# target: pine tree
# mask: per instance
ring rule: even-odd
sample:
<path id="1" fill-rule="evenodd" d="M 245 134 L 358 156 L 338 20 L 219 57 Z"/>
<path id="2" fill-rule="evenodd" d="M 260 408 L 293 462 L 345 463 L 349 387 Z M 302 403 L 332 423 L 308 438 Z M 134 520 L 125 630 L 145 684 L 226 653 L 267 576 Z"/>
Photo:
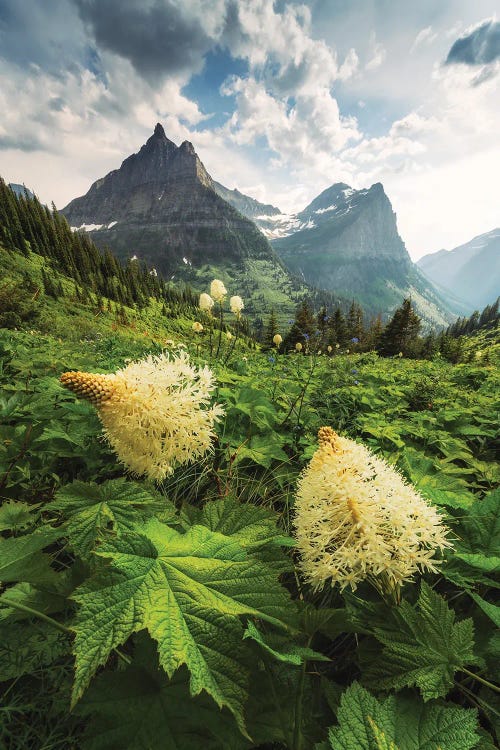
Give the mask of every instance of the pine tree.
<path id="1" fill-rule="evenodd" d="M 379 349 L 380 353 L 386 356 L 393 356 L 401 353 L 406 356 L 411 356 L 415 354 L 421 323 L 420 319 L 413 309 L 412 304 L 410 299 L 405 299 L 402 304 L 395 312 L 392 319 L 387 325 L 382 335 Z"/>
<path id="2" fill-rule="evenodd" d="M 273 307 L 270 314 L 266 325 L 263 332 L 262 343 L 262 349 L 265 351 L 274 348 L 274 344 L 273 339 L 275 335 L 279 332 L 279 328 L 275 312 Z"/>
<path id="3" fill-rule="evenodd" d="M 303 346 L 307 346 L 311 338 L 317 329 L 315 317 L 307 300 L 303 300 L 297 309 L 295 320 L 285 338 L 283 347 L 285 351 L 294 349 L 297 342 L 300 342 Z"/>

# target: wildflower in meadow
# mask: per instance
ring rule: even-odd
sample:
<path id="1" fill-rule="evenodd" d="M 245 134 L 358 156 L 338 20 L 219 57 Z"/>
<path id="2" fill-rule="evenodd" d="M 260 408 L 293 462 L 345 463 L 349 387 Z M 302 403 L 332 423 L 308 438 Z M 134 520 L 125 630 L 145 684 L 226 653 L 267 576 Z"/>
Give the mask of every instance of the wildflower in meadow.
<path id="1" fill-rule="evenodd" d="M 269 357 L 268 355 L 268 361 L 272 364 L 276 363 L 274 362 L 276 361 L 274 356 L 270 355 Z"/>
<path id="2" fill-rule="evenodd" d="M 210 289 L 210 294 L 214 301 L 218 303 L 222 303 L 224 299 L 227 294 L 227 291 L 222 281 L 215 279 L 211 282 Z"/>
<path id="3" fill-rule="evenodd" d="M 401 358 L 403 357 L 403 352 L 399 352 L 398 357 Z"/>
<path id="4" fill-rule="evenodd" d="M 210 295 L 206 293 L 201 293 L 199 300 L 199 308 L 203 311 L 210 313 L 214 305 L 214 299 Z"/>
<path id="5" fill-rule="evenodd" d="M 232 296 L 230 299 L 230 311 L 234 314 L 239 318 L 243 309 L 244 309 L 244 304 L 242 298 L 239 296 Z"/>
<path id="6" fill-rule="evenodd" d="M 328 345 L 327 349 L 328 353 L 331 353 L 332 351 L 332 346 L 330 345 Z"/>
<path id="7" fill-rule="evenodd" d="M 197 321 L 192 324 L 192 330 L 196 333 L 201 333 L 203 330 L 203 325 L 199 322 Z"/>
<path id="8" fill-rule="evenodd" d="M 302 349 L 303 347 L 301 342 L 297 342 L 295 345 L 295 350 L 298 352 L 302 351 Z"/>
<path id="9" fill-rule="evenodd" d="M 281 335 L 278 333 L 274 335 L 273 340 L 273 344 L 278 348 L 279 348 L 283 340 Z"/>
<path id="10" fill-rule="evenodd" d="M 338 342 L 336 345 L 336 349 L 339 349 L 340 348 L 340 344 Z"/>
<path id="11" fill-rule="evenodd" d="M 189 363 L 189 355 L 182 351 L 177 357 L 164 353 L 157 356 L 150 355 L 141 361 L 133 362 L 113 374 L 93 374 L 81 372 L 66 372 L 61 377 L 61 383 L 79 396 L 88 399 L 97 409 L 105 436 L 122 463 L 135 475 L 144 475 L 155 480 L 163 480 L 178 465 L 190 462 L 202 456 L 211 448 L 214 424 L 225 413 L 220 405 L 208 405 L 215 386 L 213 375 L 208 367 L 196 368 Z"/>
<path id="12" fill-rule="evenodd" d="M 229 331 L 227 331 L 225 335 L 226 335 L 226 339 L 229 341 L 233 338 L 233 334 Z"/>
<path id="13" fill-rule="evenodd" d="M 447 531 L 437 511 L 387 463 L 364 446 L 336 434 L 329 426 L 319 429 L 319 447 L 299 479 L 295 508 L 294 524 L 302 571 L 315 590 L 321 590 L 327 582 L 339 583 L 341 590 L 349 586 L 354 590 L 360 582 L 367 580 L 387 599 L 398 602 L 402 583 L 413 580 L 414 574 L 425 570 L 436 572 L 439 561 L 434 559 L 436 550 L 452 546 L 446 537 Z"/>
<path id="14" fill-rule="evenodd" d="M 359 343 L 359 338 L 357 337 L 353 337 L 352 339 L 351 337 L 351 342 L 355 344 Z"/>

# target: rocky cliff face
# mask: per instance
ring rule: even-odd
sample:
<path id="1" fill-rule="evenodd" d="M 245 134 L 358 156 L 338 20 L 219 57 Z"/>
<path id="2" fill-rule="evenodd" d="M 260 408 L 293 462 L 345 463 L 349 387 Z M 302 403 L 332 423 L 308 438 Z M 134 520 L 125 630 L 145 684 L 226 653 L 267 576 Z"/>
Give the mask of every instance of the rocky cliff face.
<path id="1" fill-rule="evenodd" d="M 238 189 L 230 190 L 218 182 L 214 182 L 213 185 L 216 193 L 246 217 L 254 220 L 267 215 L 273 216 L 281 213 L 280 209 L 270 204 L 264 204 L 242 193 Z"/>
<path id="2" fill-rule="evenodd" d="M 422 257 L 416 264 L 433 283 L 458 296 L 465 301 L 467 307 L 466 311 L 469 315 L 475 309 L 481 310 L 487 305 L 494 301 L 500 293 L 500 227 L 489 232 L 476 237 L 469 242 L 449 251 L 443 250 Z"/>
<path id="3" fill-rule="evenodd" d="M 201 290 L 214 276 L 224 280 L 228 289 L 245 297 L 246 311 L 250 316 L 264 313 L 274 307 L 288 317 L 292 314 L 298 294 L 304 293 L 304 284 L 294 281 L 256 225 L 218 194 L 215 184 L 198 157 L 191 143 L 185 142 L 178 147 L 166 137 L 163 127 L 157 123 L 153 134 L 137 153 L 125 159 L 120 168 L 97 180 L 85 195 L 70 202 L 62 211 L 73 228 L 87 229 L 98 246 L 108 246 L 123 260 L 135 257 L 153 267 L 167 279 L 184 280 Z M 238 201 L 250 205 L 253 200 L 239 193 Z M 230 194 L 236 193 L 219 186 Z"/>
<path id="4" fill-rule="evenodd" d="M 395 213 L 381 183 L 374 184 L 369 189 L 355 190 L 343 183 L 336 183 L 316 197 L 303 211 L 284 220 L 274 216 L 275 236 L 273 246 L 284 262 L 294 272 L 300 274 L 306 282 L 356 299 L 371 312 L 388 312 L 401 303 L 402 297 L 411 295 L 420 314 L 430 323 L 443 325 L 454 317 L 454 312 L 412 262 L 397 229 Z M 266 230 L 273 221 L 268 219 Z"/>
<path id="5" fill-rule="evenodd" d="M 125 159 L 121 166 L 93 184 L 86 195 L 70 202 L 62 211 L 72 227 L 88 229 L 97 244 L 108 245 L 123 257 L 135 255 L 153 265 L 168 277 L 186 266 L 198 267 L 209 262 L 225 261 L 236 262 L 248 257 L 267 257 L 277 262 L 270 245 L 252 223 L 225 201 L 215 192 L 214 184 L 197 155 L 191 143 L 186 141 L 178 147 L 167 138 L 161 125 L 157 124 L 153 134 L 137 153 Z"/>

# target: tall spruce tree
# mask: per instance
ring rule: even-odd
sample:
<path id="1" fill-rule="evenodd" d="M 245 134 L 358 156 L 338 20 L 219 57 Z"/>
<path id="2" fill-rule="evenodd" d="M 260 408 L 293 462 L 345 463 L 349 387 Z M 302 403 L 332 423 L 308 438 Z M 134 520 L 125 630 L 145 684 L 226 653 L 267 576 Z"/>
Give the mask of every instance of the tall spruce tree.
<path id="1" fill-rule="evenodd" d="M 421 326 L 421 320 L 414 310 L 411 301 L 408 297 L 395 312 L 392 318 L 387 325 L 382 335 L 379 350 L 382 355 L 387 356 L 393 356 L 401 353 L 406 356 L 411 356 L 415 354 L 418 341 L 418 337 Z"/>

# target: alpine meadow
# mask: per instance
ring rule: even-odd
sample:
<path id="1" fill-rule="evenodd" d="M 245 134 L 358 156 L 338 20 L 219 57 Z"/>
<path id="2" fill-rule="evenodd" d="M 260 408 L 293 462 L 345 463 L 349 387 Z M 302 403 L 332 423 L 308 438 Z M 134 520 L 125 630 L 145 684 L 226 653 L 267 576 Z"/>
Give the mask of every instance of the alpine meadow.
<path id="1" fill-rule="evenodd" d="M 245 0 L 219 2 L 52 0 L 46 7 L 0 0 L 0 573 L 0 750 L 493 750 L 500 747 L 500 354 L 498 186 L 476 177 L 499 153 L 478 145 L 499 129 L 500 27 L 489 0 L 474 9 L 461 0 L 436 6 L 360 1 L 360 13 L 339 3 Z M 459 159 L 465 186 L 457 185 L 455 167 Z"/>

